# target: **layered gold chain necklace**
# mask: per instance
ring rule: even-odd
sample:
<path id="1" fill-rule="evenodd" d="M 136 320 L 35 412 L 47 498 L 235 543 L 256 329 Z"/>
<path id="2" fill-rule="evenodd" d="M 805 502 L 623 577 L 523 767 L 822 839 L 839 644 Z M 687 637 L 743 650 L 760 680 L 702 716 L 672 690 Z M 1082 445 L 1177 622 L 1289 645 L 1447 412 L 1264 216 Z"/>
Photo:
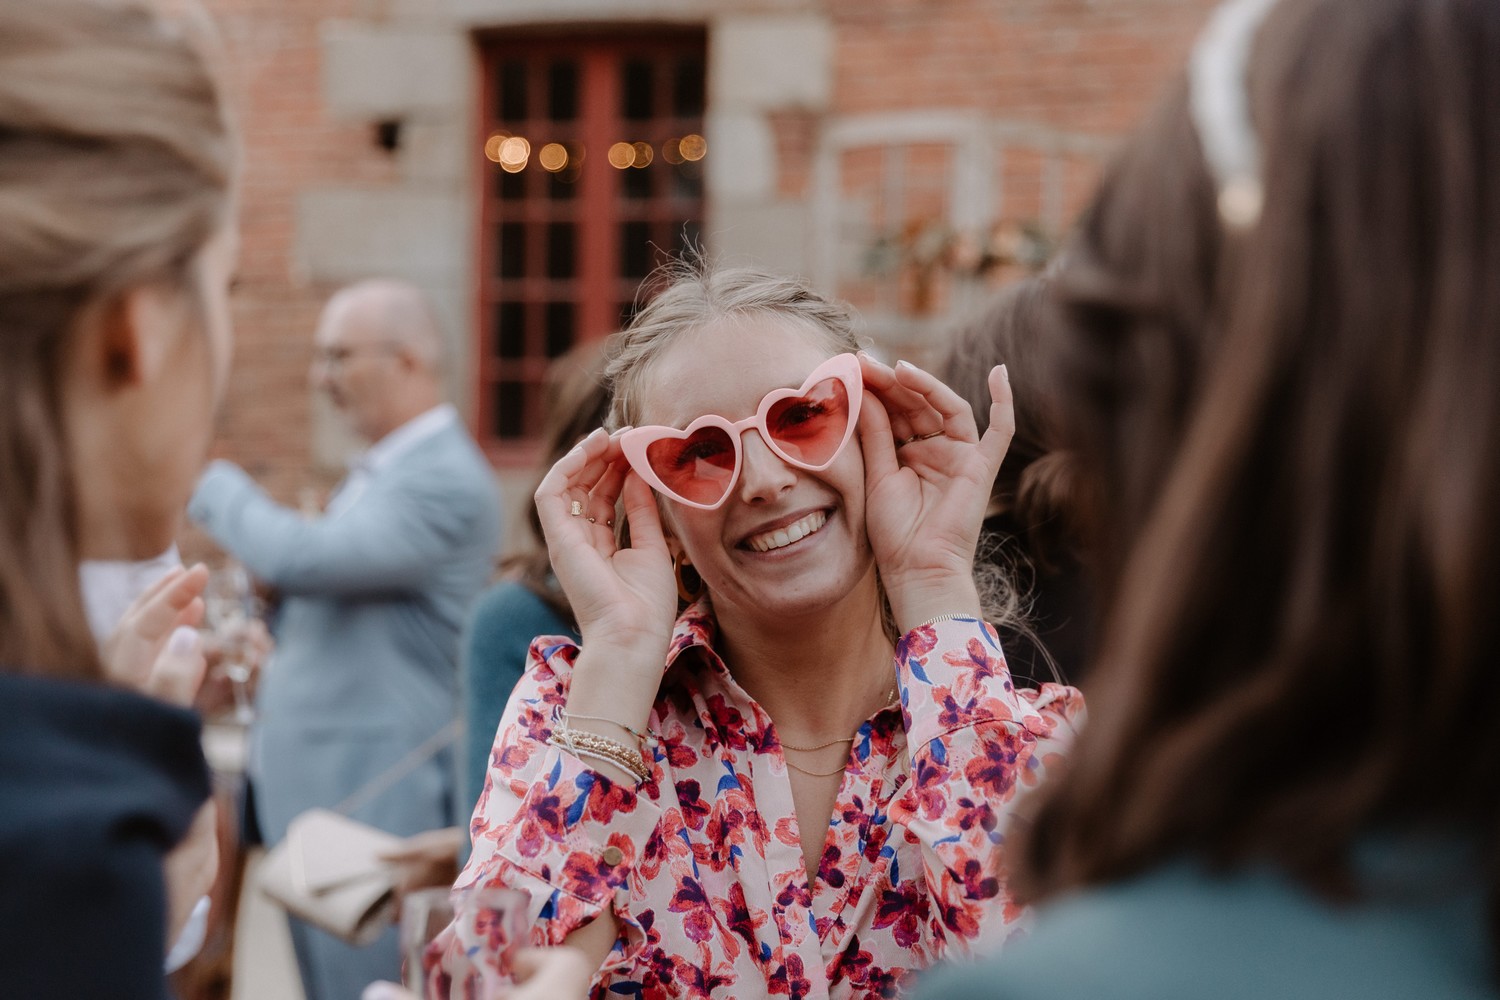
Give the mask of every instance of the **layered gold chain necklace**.
<path id="1" fill-rule="evenodd" d="M 829 741 L 815 746 L 797 746 L 782 740 L 781 747 L 785 750 L 800 752 L 813 752 L 842 744 L 853 745 L 854 737 L 849 737 Z M 788 766 L 807 776 L 822 777 L 834 776 L 843 773 L 847 766 L 847 756 L 845 763 L 836 769 L 829 771 L 813 771 L 798 765 L 788 758 L 784 758 Z M 888 694 L 885 704 L 889 706 L 896 696 L 896 687 L 893 685 Z"/>

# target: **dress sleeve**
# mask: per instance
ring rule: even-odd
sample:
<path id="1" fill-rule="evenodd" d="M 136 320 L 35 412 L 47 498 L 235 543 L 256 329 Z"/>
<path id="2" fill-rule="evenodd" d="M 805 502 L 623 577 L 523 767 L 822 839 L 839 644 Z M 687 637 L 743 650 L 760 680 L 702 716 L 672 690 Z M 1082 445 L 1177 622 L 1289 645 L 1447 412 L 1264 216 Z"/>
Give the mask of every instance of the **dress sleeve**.
<path id="1" fill-rule="evenodd" d="M 892 821 L 920 844 L 933 937 L 940 951 L 952 957 L 990 953 L 1014 930 L 1023 911 L 1011 899 L 1007 883 L 1005 834 L 1025 793 L 1060 764 L 1084 715 L 1082 695 L 1075 688 L 1047 683 L 1039 689 L 1015 689 L 993 626 L 974 618 L 958 618 L 924 626 L 907 633 L 897 646 L 896 665 L 910 756 L 910 780 L 889 809 Z"/>
<path id="2" fill-rule="evenodd" d="M 473 851 L 454 888 L 455 920 L 430 947 L 427 956 L 429 996 L 463 995 L 457 984 L 472 975 L 488 987 L 508 984 L 492 931 L 498 896 L 490 890 L 515 890 L 523 894 L 531 945 L 555 945 L 609 908 L 619 917 L 625 938 L 605 967 L 625 961 L 646 935 L 626 911 L 633 883 L 641 879 L 636 867 L 662 816 L 656 800 L 661 765 L 654 765 L 652 778 L 636 788 L 615 780 L 548 742 L 558 709 L 564 707 L 578 646 L 562 638 L 544 637 L 532 642 L 526 672 L 507 704 L 491 755 L 487 779 L 469 827 Z"/>

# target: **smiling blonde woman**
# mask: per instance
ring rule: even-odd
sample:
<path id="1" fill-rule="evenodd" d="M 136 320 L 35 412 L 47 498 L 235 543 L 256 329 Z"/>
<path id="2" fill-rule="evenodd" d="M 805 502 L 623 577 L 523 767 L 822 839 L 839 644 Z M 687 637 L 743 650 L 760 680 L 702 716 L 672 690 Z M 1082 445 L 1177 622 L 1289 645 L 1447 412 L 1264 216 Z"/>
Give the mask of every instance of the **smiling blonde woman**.
<path id="1" fill-rule="evenodd" d="M 1022 916 L 1009 898 L 1000 828 L 1019 796 L 1066 747 L 1082 704 L 1074 689 L 1015 690 L 970 575 L 978 528 L 1013 426 L 1005 371 L 992 372 L 990 428 L 981 438 L 968 405 L 931 376 L 906 364 L 892 369 L 856 352 L 848 311 L 795 281 L 751 272 L 698 270 L 682 274 L 625 331 L 611 366 L 614 433 L 598 430 L 555 465 L 535 495 L 555 570 L 577 617 L 583 642 L 541 637 L 498 731 L 487 788 L 473 819 L 474 856 L 459 880 L 458 900 L 483 898 L 466 890 L 504 885 L 527 893 L 533 943 L 578 945 L 596 967 L 593 995 L 856 997 L 884 995 L 941 957 L 993 950 Z M 486 983 L 505 978 L 495 947 L 475 934 L 480 902 L 466 907 L 432 952 L 431 993 L 455 992 L 471 961 Z M 628 520 L 628 542 L 613 523 L 620 509 Z"/>

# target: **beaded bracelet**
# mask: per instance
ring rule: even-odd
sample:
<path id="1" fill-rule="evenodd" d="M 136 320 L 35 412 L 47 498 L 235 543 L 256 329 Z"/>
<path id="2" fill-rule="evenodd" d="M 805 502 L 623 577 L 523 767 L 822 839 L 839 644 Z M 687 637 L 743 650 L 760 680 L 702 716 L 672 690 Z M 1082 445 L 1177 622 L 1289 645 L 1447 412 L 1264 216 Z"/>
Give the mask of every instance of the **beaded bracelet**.
<path id="1" fill-rule="evenodd" d="M 555 741 L 549 741 L 553 745 L 565 750 L 577 758 L 582 759 L 588 758 L 597 761 L 614 765 L 636 777 L 638 781 L 646 781 L 648 776 L 643 776 L 639 774 L 630 767 L 625 762 L 605 753 L 599 753 L 579 747 L 569 749 L 559 742 Z"/>
<path id="2" fill-rule="evenodd" d="M 634 776 L 639 782 L 649 779 L 649 773 L 641 758 L 619 744 L 607 745 L 611 741 L 598 743 L 573 741 L 570 743 L 554 735 L 549 741 L 550 744 L 565 750 L 577 757 L 586 757 L 611 763 Z"/>
<path id="3" fill-rule="evenodd" d="M 565 728 L 552 734 L 548 742 L 575 754 L 586 752 L 593 756 L 602 756 L 644 781 L 650 777 L 650 770 L 641 753 L 611 739 L 593 733 Z"/>

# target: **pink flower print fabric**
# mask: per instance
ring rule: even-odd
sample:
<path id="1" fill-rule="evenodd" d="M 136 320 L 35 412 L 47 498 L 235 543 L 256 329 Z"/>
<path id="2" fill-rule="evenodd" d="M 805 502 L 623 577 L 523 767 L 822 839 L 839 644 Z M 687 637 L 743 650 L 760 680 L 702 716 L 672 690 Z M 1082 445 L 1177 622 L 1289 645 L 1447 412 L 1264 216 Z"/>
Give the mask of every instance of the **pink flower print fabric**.
<path id="1" fill-rule="evenodd" d="M 1038 690 L 1014 689 L 993 627 L 974 619 L 954 619 L 919 628 L 902 637 L 894 657 L 901 705 L 877 712 L 858 729 L 834 809 L 815 879 L 807 877 L 785 760 L 771 718 L 740 688 L 713 650 L 713 620 L 701 601 L 679 618 L 650 728 L 659 735 L 649 780 L 628 788 L 546 742 L 567 693 L 577 646 L 547 637 L 533 643 L 529 670 L 510 700 L 493 748 L 488 783 L 472 820 L 473 853 L 456 886 L 461 926 L 465 891 L 489 886 L 519 889 L 529 895 L 532 943 L 557 944 L 608 907 L 618 916 L 623 935 L 592 984 L 594 998 L 742 997 L 855 998 L 888 996 L 940 958 L 993 952 L 1024 920 L 1003 883 L 1004 829 L 1017 803 L 1065 753 L 1084 709 L 1079 691 L 1050 683 Z M 474 965 L 498 993 L 505 980 L 496 957 L 472 948 L 451 928 L 429 950 L 429 964 Z"/>

